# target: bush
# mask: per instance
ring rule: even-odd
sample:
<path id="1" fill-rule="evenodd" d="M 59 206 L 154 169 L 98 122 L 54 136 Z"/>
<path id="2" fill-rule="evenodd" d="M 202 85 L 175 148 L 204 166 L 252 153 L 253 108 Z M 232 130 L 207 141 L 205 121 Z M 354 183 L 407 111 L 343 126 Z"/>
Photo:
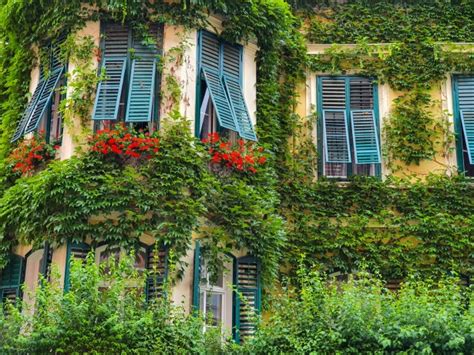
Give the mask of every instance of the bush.
<path id="1" fill-rule="evenodd" d="M 461 290 L 457 279 L 447 279 L 435 284 L 428 281 L 424 282 L 413 280 L 406 283 L 398 294 L 387 290 L 377 279 L 362 275 L 343 284 L 335 282 L 325 282 L 318 273 L 313 272 L 299 271 L 299 289 L 285 289 L 275 297 L 270 310 L 271 317 L 260 328 L 256 337 L 245 345 L 239 352 L 252 353 L 356 353 L 364 352 L 377 353 L 395 353 L 399 352 L 420 353 L 474 353 L 474 293 L 470 289 Z"/>
<path id="2" fill-rule="evenodd" d="M 144 285 L 144 276 L 133 270 L 133 263 L 130 258 L 125 258 L 116 265 L 112 263 L 106 265 L 96 266 L 91 254 L 85 264 L 73 260 L 70 277 L 70 290 L 65 294 L 58 282 L 47 282 L 43 280 L 35 295 L 36 299 L 34 316 L 29 306 L 23 303 L 23 312 L 11 305 L 6 305 L 6 315 L 0 315 L 0 353 L 154 353 L 173 354 L 204 353 L 208 347 L 219 348 L 220 337 L 215 334 L 203 334 L 202 321 L 199 317 L 186 315 L 182 307 L 173 306 L 166 298 L 147 304 L 144 297 L 143 288 L 136 285 Z"/>

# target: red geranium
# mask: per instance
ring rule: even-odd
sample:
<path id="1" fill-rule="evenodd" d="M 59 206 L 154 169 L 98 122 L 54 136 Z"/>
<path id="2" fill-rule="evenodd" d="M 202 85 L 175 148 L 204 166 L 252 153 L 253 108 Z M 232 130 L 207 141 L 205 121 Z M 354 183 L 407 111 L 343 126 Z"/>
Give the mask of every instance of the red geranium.
<path id="1" fill-rule="evenodd" d="M 159 138 L 148 133 L 138 132 L 123 125 L 118 125 L 113 129 L 106 129 L 99 131 L 93 136 L 89 140 L 93 154 L 96 154 L 103 158 L 107 157 L 124 162 L 132 160 L 136 162 L 142 160 L 151 159 L 159 150 Z"/>
<path id="2" fill-rule="evenodd" d="M 215 167 L 225 168 L 244 172 L 257 173 L 259 167 L 260 167 L 266 163 L 266 158 L 263 147 L 256 147 L 255 142 L 247 142 L 241 139 L 234 143 L 220 137 L 218 133 L 213 133 L 201 141 L 207 145 L 210 156 L 210 164 Z"/>

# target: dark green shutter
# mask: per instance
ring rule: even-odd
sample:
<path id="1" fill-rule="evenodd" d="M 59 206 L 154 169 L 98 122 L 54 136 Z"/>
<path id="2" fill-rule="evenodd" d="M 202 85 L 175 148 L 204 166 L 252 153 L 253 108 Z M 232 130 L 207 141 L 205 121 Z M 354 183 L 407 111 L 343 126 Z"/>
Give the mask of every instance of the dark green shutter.
<path id="1" fill-rule="evenodd" d="M 91 250 L 90 244 L 73 242 L 68 242 L 67 247 L 66 265 L 65 276 L 64 287 L 65 291 L 68 291 L 70 287 L 70 268 L 72 259 L 76 259 L 85 260 L 88 254 Z"/>
<path id="2" fill-rule="evenodd" d="M 148 277 L 146 281 L 146 297 L 147 301 L 158 298 L 163 296 L 164 290 L 164 285 L 168 276 L 168 253 L 166 249 L 162 248 L 153 245 L 148 247 L 147 248 L 147 253 L 146 268 L 149 272 Z"/>
<path id="3" fill-rule="evenodd" d="M 51 247 L 49 243 L 45 243 L 44 248 L 44 252 L 42 260 L 40 267 L 40 272 L 46 279 L 50 280 L 51 269 L 53 253 L 53 248 Z"/>
<path id="4" fill-rule="evenodd" d="M 154 25 L 149 30 L 149 34 L 156 43 L 144 43 L 142 39 L 134 38 L 133 44 L 134 56 L 132 62 L 126 116 L 125 120 L 128 122 L 148 122 L 152 120 L 153 110 L 156 99 L 155 100 L 157 70 L 156 65 L 157 61 L 157 57 L 159 53 L 157 43 L 161 43 L 160 39 L 162 36 L 161 27 Z"/>
<path id="5" fill-rule="evenodd" d="M 198 312 L 200 308 L 200 295 L 201 273 L 201 269 L 202 265 L 201 260 L 201 249 L 200 242 L 196 241 L 195 245 L 194 256 L 193 280 L 193 297 L 192 301 L 194 312 Z"/>
<path id="6" fill-rule="evenodd" d="M 4 269 L 0 271 L 0 303 L 4 303 L 7 299 L 15 303 L 16 298 L 21 296 L 21 286 L 24 281 L 25 263 L 24 258 L 17 255 L 11 254 L 7 265 Z"/>
<path id="7" fill-rule="evenodd" d="M 245 341 L 245 338 L 253 336 L 256 330 L 256 316 L 261 312 L 261 275 L 260 264 L 256 257 L 252 256 L 247 256 L 236 259 L 236 278 L 237 296 L 235 299 L 235 315 L 234 326 L 235 324 L 234 339 L 238 342 Z"/>

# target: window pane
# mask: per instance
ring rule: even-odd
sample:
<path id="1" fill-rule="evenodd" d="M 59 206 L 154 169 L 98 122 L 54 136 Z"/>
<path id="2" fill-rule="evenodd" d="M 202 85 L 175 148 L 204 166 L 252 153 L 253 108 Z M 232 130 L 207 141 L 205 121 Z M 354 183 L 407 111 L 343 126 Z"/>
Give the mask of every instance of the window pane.
<path id="1" fill-rule="evenodd" d="M 222 299 L 223 295 L 211 292 L 208 291 L 206 299 L 206 318 L 209 325 L 215 326 L 219 325 L 222 321 Z"/>

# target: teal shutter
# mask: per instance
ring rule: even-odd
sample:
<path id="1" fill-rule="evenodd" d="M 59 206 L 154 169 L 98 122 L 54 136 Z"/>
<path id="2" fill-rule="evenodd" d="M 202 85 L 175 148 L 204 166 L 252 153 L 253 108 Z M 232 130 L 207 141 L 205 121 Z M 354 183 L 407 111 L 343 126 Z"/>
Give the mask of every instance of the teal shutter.
<path id="1" fill-rule="evenodd" d="M 192 298 L 193 304 L 193 308 L 195 312 L 199 312 L 200 306 L 200 295 L 201 273 L 201 269 L 202 265 L 201 260 L 201 249 L 200 242 L 196 240 L 194 253 L 193 274 L 193 300 Z"/>
<path id="2" fill-rule="evenodd" d="M 464 136 L 465 141 L 467 149 L 468 159 L 469 157 L 469 162 L 472 166 L 474 163 L 474 110 L 461 110 L 460 115 Z"/>
<path id="3" fill-rule="evenodd" d="M 232 109 L 225 90 L 224 83 L 221 79 L 220 73 L 210 68 L 202 67 L 202 74 L 205 81 L 209 90 L 211 99 L 214 105 L 218 121 L 220 126 L 234 131 L 239 132 L 238 126 L 235 120 L 235 116 Z"/>
<path id="4" fill-rule="evenodd" d="M 25 263 L 23 257 L 16 255 L 12 254 L 7 265 L 0 273 L 0 303 L 3 303 L 8 300 L 15 302 L 17 298 L 21 296 L 21 286 L 24 281 Z"/>
<path id="5" fill-rule="evenodd" d="M 241 137 L 248 140 L 256 141 L 257 139 L 251 120 L 245 101 L 242 90 L 242 88 L 239 81 L 231 77 L 224 76 L 223 81 L 225 86 L 230 100 L 230 105 L 234 115 L 235 120 L 238 124 L 238 131 Z"/>
<path id="6" fill-rule="evenodd" d="M 154 25 L 149 29 L 149 34 L 156 43 L 145 43 L 140 39 L 134 39 L 133 45 L 134 53 L 134 58 L 132 61 L 132 65 L 129 88 L 126 116 L 125 120 L 128 122 L 148 122 L 152 120 L 154 106 L 156 103 L 155 95 L 156 91 L 157 72 L 156 64 L 159 53 L 158 48 L 158 44 L 162 42 L 162 28 Z"/>
<path id="7" fill-rule="evenodd" d="M 237 342 L 245 341 L 245 339 L 254 335 L 256 330 L 256 316 L 261 312 L 261 275 L 260 264 L 255 256 L 246 256 L 237 259 L 236 264 L 236 285 L 238 294 L 235 300 L 235 319 L 234 323 L 235 327 L 234 338 Z"/>
<path id="8" fill-rule="evenodd" d="M 103 59 L 102 71 L 105 71 L 106 78 L 99 83 L 96 96 L 92 118 L 95 120 L 115 120 L 118 118 L 119 106 L 123 88 L 127 57 L 107 57 Z"/>
<path id="9" fill-rule="evenodd" d="M 352 110 L 351 114 L 352 132 L 356 164 L 368 164 L 379 163 L 381 162 L 380 149 L 374 111 L 372 110 Z"/>
<path id="10" fill-rule="evenodd" d="M 351 163 L 351 159 L 347 117 L 345 110 L 323 110 L 323 134 L 326 162 L 331 163 Z"/>
<path id="11" fill-rule="evenodd" d="M 72 259 L 76 259 L 85 260 L 88 254 L 91 250 L 90 244 L 73 242 L 68 242 L 67 247 L 66 265 L 65 276 L 64 287 L 65 291 L 68 291 L 70 287 L 70 267 Z"/>
<path id="12" fill-rule="evenodd" d="M 25 128 L 25 134 L 35 131 L 37 129 L 41 119 L 46 111 L 52 99 L 54 92 L 63 73 L 65 67 L 60 67 L 49 74 L 49 76 L 46 80 L 42 91 L 32 111 L 27 124 Z"/>
<path id="13" fill-rule="evenodd" d="M 36 109 L 36 105 L 39 99 L 42 94 L 46 81 L 42 70 L 40 70 L 40 76 L 38 84 L 35 89 L 31 99 L 28 104 L 20 119 L 19 123 L 13 136 L 11 142 L 15 142 L 22 136 L 31 116 L 31 113 Z"/>
<path id="14" fill-rule="evenodd" d="M 147 254 L 146 267 L 149 273 L 148 277 L 146 281 L 146 297 L 147 301 L 162 297 L 165 291 L 164 288 L 165 283 L 168 276 L 168 253 L 166 249 L 162 248 L 153 245 L 148 247 L 147 248 Z"/>
<path id="15" fill-rule="evenodd" d="M 221 65 L 221 45 L 219 39 L 215 35 L 211 33 L 206 31 L 201 31 L 200 55 L 199 53 L 201 67 L 211 68 L 219 72 Z"/>

